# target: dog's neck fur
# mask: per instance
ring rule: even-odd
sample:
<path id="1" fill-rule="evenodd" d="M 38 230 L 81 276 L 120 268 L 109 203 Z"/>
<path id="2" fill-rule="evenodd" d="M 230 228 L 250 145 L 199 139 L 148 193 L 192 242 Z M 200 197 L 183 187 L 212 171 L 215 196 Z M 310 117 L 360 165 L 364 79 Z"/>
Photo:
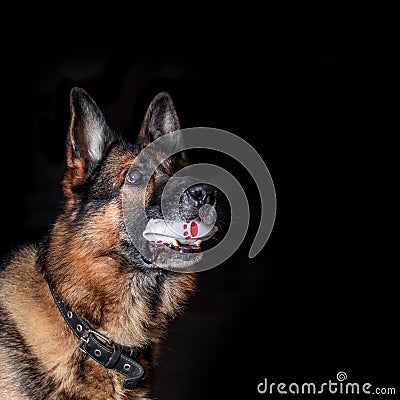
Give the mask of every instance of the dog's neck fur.
<path id="1" fill-rule="evenodd" d="M 159 351 L 159 345 L 168 322 L 183 306 L 195 287 L 195 275 L 161 270 L 148 271 L 132 266 L 132 270 L 127 273 L 124 258 L 119 254 L 118 249 L 105 255 L 98 255 L 88 252 L 84 253 L 77 243 L 66 242 L 65 237 L 54 233 L 65 230 L 64 221 L 56 221 L 55 225 L 47 239 L 41 245 L 36 256 L 36 266 L 44 278 L 64 301 L 77 313 L 84 318 L 97 330 L 112 341 L 124 346 L 142 348 L 138 361 L 144 368 L 146 380 L 138 388 L 130 392 L 129 396 L 120 398 L 147 399 L 147 394 L 151 388 L 151 382 Z M 59 351 L 61 356 L 67 345 L 72 364 L 79 364 L 86 374 L 93 374 L 93 380 L 107 371 L 101 364 L 95 367 L 97 372 L 93 372 L 93 366 L 85 362 L 85 355 L 79 351 L 77 339 L 64 321 L 56 306 L 49 291 L 48 300 L 54 302 L 51 306 L 54 314 L 57 314 L 57 326 L 52 329 L 63 329 L 58 336 L 66 340 L 60 339 Z M 111 380 L 105 380 L 103 384 L 122 388 L 122 376 L 116 372 Z M 70 382 L 76 382 L 74 377 Z"/>
<path id="2" fill-rule="evenodd" d="M 50 233 L 49 237 L 42 243 L 37 260 L 39 269 L 47 281 L 67 304 L 113 341 L 125 346 L 133 347 L 143 347 L 154 343 L 158 343 L 169 320 L 179 312 L 194 289 L 195 285 L 195 274 L 176 273 L 157 269 L 143 270 L 132 265 L 132 271 L 127 273 L 122 257 L 116 250 L 105 255 L 99 255 L 91 253 L 84 253 L 77 245 L 73 252 L 63 237 Z M 60 228 L 60 222 L 56 222 L 56 233 Z M 52 278 L 57 274 L 57 279 Z"/>

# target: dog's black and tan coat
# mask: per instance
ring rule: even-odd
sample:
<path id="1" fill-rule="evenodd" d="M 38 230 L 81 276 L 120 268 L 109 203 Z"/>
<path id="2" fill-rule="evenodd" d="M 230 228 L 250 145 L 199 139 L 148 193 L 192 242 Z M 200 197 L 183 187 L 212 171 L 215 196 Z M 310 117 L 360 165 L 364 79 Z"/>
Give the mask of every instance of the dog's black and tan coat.
<path id="1" fill-rule="evenodd" d="M 158 136 L 180 128 L 173 104 L 167 93 L 159 94 L 150 105 L 135 145 L 128 144 L 109 129 L 100 110 L 85 91 L 76 88 L 71 91 L 71 120 L 67 143 L 66 171 L 62 183 L 63 201 L 56 221 L 40 244 L 19 249 L 4 261 L 0 274 L 0 400 L 44 399 L 48 400 L 147 399 L 151 392 L 151 375 L 156 363 L 159 346 L 167 323 L 179 311 L 195 288 L 195 278 L 193 274 L 175 272 L 152 266 L 131 244 L 123 223 L 121 190 L 130 166 L 141 148 Z M 124 376 L 115 370 L 103 367 L 79 349 L 77 339 L 58 310 L 50 291 L 49 286 L 78 314 L 110 340 L 123 346 L 135 347 L 142 350 L 137 360 L 144 367 L 145 377 L 137 389 L 129 390 L 123 388 Z M 137 184 L 133 190 L 146 190 L 147 206 L 150 212 L 157 183 L 166 179 L 158 179 L 157 175 L 167 177 L 172 174 L 174 167 L 172 160 L 161 165 L 146 189 Z"/>

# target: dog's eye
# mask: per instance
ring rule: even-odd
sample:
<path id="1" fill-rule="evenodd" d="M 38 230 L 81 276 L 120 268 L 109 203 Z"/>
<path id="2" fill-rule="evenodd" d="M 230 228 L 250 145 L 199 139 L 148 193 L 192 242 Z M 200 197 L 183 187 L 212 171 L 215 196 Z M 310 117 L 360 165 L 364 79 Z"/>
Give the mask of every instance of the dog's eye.
<path id="1" fill-rule="evenodd" d="M 129 170 L 126 176 L 126 179 L 128 183 L 136 184 L 141 182 L 142 178 L 142 175 L 140 171 L 136 169 L 132 169 L 130 170 Z"/>

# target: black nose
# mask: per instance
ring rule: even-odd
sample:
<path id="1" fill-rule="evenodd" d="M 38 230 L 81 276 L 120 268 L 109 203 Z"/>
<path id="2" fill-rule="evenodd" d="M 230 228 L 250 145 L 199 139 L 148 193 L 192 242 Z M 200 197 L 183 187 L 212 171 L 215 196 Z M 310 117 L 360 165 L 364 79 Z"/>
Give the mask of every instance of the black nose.
<path id="1" fill-rule="evenodd" d="M 199 207 L 205 204 L 214 204 L 215 200 L 215 190 L 212 186 L 205 184 L 196 184 L 187 189 L 186 191 L 188 199 L 195 207 Z"/>

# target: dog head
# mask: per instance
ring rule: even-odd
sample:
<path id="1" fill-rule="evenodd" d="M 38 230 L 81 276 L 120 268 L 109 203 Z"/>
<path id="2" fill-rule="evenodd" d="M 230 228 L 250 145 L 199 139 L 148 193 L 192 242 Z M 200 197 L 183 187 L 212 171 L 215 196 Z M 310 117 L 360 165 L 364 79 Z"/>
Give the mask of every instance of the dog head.
<path id="1" fill-rule="evenodd" d="M 182 151 L 165 158 L 160 148 L 150 149 L 143 158 L 143 151 L 158 139 L 181 128 L 170 96 L 164 92 L 157 95 L 150 104 L 135 143 L 128 143 L 109 128 L 102 113 L 92 98 L 83 89 L 75 88 L 71 91 L 71 119 L 67 143 L 67 166 L 62 185 L 65 200 L 62 216 L 57 222 L 62 225 L 67 247 L 82 257 L 86 254 L 96 257 L 105 256 L 118 257 L 126 267 L 181 269 L 195 265 L 201 258 L 201 243 L 213 236 L 216 231 L 214 206 L 216 205 L 217 191 L 213 186 L 199 182 L 191 184 L 183 178 L 175 187 L 179 195 L 177 201 L 166 201 L 162 208 L 162 194 L 173 175 L 187 163 Z M 185 188 L 178 192 L 183 182 Z"/>

